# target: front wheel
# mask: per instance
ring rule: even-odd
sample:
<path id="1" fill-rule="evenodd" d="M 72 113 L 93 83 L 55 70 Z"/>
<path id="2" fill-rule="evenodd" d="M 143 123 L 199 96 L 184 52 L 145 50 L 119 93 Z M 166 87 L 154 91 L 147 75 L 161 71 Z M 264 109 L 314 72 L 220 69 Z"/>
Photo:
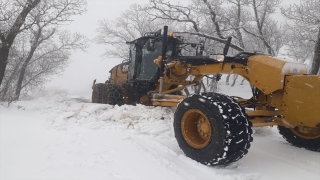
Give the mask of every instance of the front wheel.
<path id="1" fill-rule="evenodd" d="M 315 128 L 297 127 L 291 129 L 283 127 L 284 126 L 278 126 L 279 133 L 281 134 L 286 141 L 293 145 L 298 147 L 302 147 L 309 150 L 320 152 L 320 130 L 319 128 Z"/>
<path id="2" fill-rule="evenodd" d="M 251 134 L 252 134 L 251 124 L 248 119 L 244 109 L 235 101 L 226 95 L 214 93 L 203 93 L 189 96 L 182 101 L 178 106 L 174 116 L 174 126 L 175 136 L 181 149 L 182 149 L 187 156 L 203 164 L 212 166 L 219 165 L 227 165 L 240 159 L 248 152 L 252 138 Z"/>
<path id="3" fill-rule="evenodd" d="M 103 95 L 102 100 L 103 103 L 113 105 L 117 105 L 121 106 L 122 104 L 123 96 L 122 92 L 121 87 L 115 84 L 107 84 L 106 87 L 106 89 Z"/>

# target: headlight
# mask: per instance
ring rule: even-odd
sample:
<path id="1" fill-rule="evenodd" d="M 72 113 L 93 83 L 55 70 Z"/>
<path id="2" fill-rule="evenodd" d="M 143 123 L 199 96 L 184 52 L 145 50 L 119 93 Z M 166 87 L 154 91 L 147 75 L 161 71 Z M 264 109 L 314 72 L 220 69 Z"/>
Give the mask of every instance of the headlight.
<path id="1" fill-rule="evenodd" d="M 217 60 L 219 62 L 223 62 L 225 57 L 224 55 L 210 55 L 209 58 Z"/>

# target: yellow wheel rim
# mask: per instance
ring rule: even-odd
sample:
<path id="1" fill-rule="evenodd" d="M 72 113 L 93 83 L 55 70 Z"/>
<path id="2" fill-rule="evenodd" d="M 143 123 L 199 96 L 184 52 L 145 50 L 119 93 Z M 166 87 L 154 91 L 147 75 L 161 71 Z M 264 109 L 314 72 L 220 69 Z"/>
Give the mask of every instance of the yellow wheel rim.
<path id="1" fill-rule="evenodd" d="M 206 147 L 210 142 L 212 137 L 212 127 L 210 122 L 207 116 L 201 111 L 197 109 L 190 109 L 184 113 L 181 123 L 181 128 L 183 137 L 188 144 L 192 147 L 196 149 L 202 149 Z"/>
<path id="2" fill-rule="evenodd" d="M 320 128 L 311 128 L 300 126 L 298 126 L 292 129 L 290 129 L 295 135 L 304 139 L 315 139 L 320 138 Z"/>

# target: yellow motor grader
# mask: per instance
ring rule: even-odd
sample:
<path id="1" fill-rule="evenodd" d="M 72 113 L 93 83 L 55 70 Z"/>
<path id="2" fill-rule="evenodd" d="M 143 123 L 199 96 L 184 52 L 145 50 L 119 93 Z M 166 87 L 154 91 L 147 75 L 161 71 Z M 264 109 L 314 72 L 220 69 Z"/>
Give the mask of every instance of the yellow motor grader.
<path id="1" fill-rule="evenodd" d="M 203 55 L 203 43 L 184 43 L 182 37 L 175 37 L 171 34 L 168 35 L 168 27 L 164 26 L 163 36 L 160 31 L 148 33 L 144 36 L 128 43 L 130 45 L 129 52 L 129 60 L 112 68 L 109 80 L 105 83 L 93 84 L 92 103 L 105 103 L 114 105 L 131 104 L 140 104 L 158 106 L 166 106 L 177 107 L 174 117 L 174 128 L 175 136 L 180 147 L 187 156 L 203 164 L 214 166 L 219 165 L 225 165 L 238 160 L 247 153 L 252 141 L 252 127 L 271 126 L 277 125 L 280 133 L 292 145 L 315 151 L 320 151 L 320 76 L 308 75 L 305 65 L 295 62 L 291 62 L 263 54 L 248 52 L 241 52 L 233 57 L 227 56 L 228 51 L 232 38 L 227 38 L 223 54 Z M 239 74 L 251 84 L 252 92 L 252 97 L 248 99 L 237 97 L 231 97 L 223 94 L 210 92 L 187 95 L 182 95 L 181 91 L 188 86 L 198 84 L 204 76 L 216 74 Z M 182 56 L 181 51 L 187 44 L 198 49 L 196 56 Z M 194 77 L 191 81 L 189 76 Z"/>

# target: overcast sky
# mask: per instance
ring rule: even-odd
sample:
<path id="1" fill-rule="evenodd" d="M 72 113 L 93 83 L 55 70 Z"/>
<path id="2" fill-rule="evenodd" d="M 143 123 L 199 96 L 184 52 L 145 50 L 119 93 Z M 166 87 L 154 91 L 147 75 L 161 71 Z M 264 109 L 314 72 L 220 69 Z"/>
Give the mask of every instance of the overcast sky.
<path id="1" fill-rule="evenodd" d="M 101 57 L 106 47 L 105 46 L 92 43 L 86 52 L 76 51 L 71 57 L 71 62 L 63 74 L 55 76 L 51 82 L 47 83 L 46 87 L 49 88 L 55 87 L 61 89 L 67 89 L 70 93 L 77 94 L 86 95 L 86 97 L 91 97 L 91 88 L 93 80 L 97 78 L 97 82 L 103 82 L 108 79 L 110 69 L 122 61 L 118 59 L 106 59 Z M 145 4 L 149 2 L 149 0 L 87 0 L 88 4 L 87 13 L 81 16 L 74 17 L 74 21 L 66 28 L 74 32 L 79 32 L 87 36 L 89 39 L 93 39 L 97 35 L 96 30 L 99 24 L 99 20 L 106 19 L 113 19 L 117 17 L 133 3 Z M 286 5 L 294 3 L 299 3 L 300 0 L 283 0 L 283 4 Z M 281 20 L 280 14 L 278 19 Z M 182 3 L 184 0 L 180 0 Z"/>

